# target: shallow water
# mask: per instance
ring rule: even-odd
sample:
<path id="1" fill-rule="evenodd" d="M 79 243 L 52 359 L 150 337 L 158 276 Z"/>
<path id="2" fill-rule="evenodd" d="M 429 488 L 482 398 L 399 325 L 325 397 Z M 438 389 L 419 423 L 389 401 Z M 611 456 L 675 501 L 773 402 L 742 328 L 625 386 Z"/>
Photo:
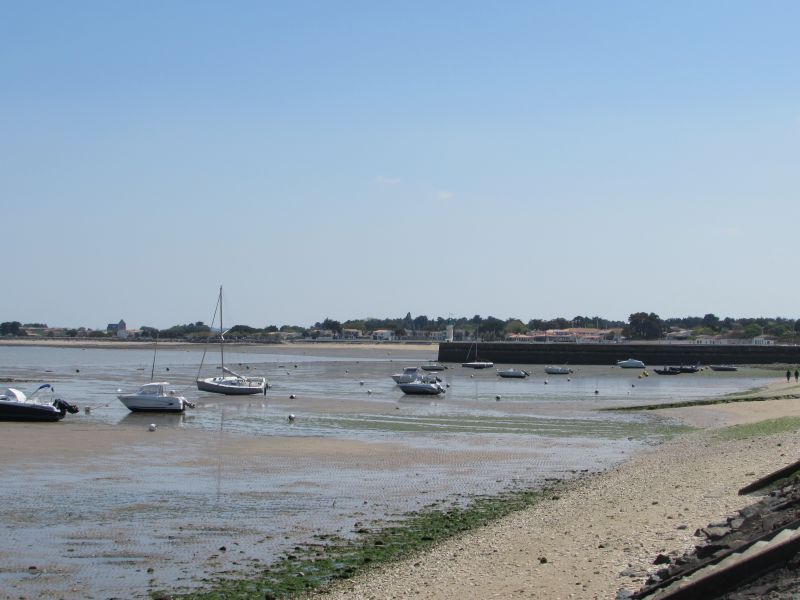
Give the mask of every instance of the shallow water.
<path id="1" fill-rule="evenodd" d="M 538 365 L 528 380 L 500 379 L 493 370 L 473 371 L 456 366 L 438 374 L 449 387 L 445 395 L 434 398 L 405 396 L 388 376 L 435 356 L 401 359 L 382 350 L 350 357 L 345 350 L 317 357 L 280 348 L 226 353 L 226 364 L 243 373 L 266 375 L 271 384 L 266 396 L 226 397 L 198 392 L 194 385 L 203 352 L 159 349 L 154 378 L 168 381 L 198 406 L 184 415 L 131 414 L 116 398 L 117 390 L 131 391 L 150 380 L 152 350 L 0 347 L 0 376 L 30 380 L 12 385 L 25 391 L 52 382 L 61 397 L 80 405 L 81 413 L 54 424 L 0 423 L 0 431 L 29 431 L 32 445 L 55 428 L 78 435 L 75 448 L 35 462 L 26 459 L 24 449 L 4 457 L 0 470 L 0 585 L 4 597 L 59 597 L 68 598 L 145 597 L 151 590 L 196 588 L 217 573 L 252 570 L 320 533 L 351 537 L 359 527 L 440 502 L 464 502 L 470 497 L 606 468 L 664 433 L 664 423 L 651 414 L 598 412 L 598 408 L 708 398 L 766 384 L 775 374 L 756 370 L 730 374 L 706 372 L 670 377 L 639 378 L 640 371 L 605 367 L 576 367 L 572 376 L 546 376 Z M 122 441 L 153 424 L 158 429 L 143 440 L 111 443 L 94 452 L 93 435 L 116 431 Z M 214 352 L 205 359 L 204 377 L 216 373 Z"/>

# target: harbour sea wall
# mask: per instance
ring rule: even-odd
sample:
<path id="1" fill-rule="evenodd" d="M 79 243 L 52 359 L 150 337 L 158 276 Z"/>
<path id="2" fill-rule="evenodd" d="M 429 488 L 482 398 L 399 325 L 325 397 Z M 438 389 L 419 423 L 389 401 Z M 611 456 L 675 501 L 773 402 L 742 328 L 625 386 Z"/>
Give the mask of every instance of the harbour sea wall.
<path id="1" fill-rule="evenodd" d="M 479 342 L 478 347 L 478 360 L 484 360 L 505 364 L 560 364 L 613 365 L 619 360 L 635 358 L 649 365 L 730 364 L 800 364 L 800 346 L 790 345 L 734 345 L 639 343 L 535 343 L 511 342 Z M 438 361 L 443 362 L 465 362 L 475 359 L 475 342 L 444 342 L 439 345 Z"/>

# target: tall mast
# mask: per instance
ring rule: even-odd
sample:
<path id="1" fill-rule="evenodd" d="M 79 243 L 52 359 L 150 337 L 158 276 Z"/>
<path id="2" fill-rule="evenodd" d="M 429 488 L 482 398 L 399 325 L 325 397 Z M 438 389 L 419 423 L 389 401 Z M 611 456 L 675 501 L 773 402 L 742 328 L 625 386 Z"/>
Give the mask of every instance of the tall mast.
<path id="1" fill-rule="evenodd" d="M 222 285 L 220 285 L 219 299 L 220 319 L 220 343 L 221 361 L 221 365 L 223 369 L 223 377 L 224 375 L 224 332 L 222 310 Z"/>
<path id="2" fill-rule="evenodd" d="M 157 330 L 156 335 L 156 337 L 154 345 L 154 350 L 153 361 L 151 369 L 151 377 L 150 381 L 152 382 L 154 377 L 154 370 L 156 359 L 157 346 L 159 333 Z"/>

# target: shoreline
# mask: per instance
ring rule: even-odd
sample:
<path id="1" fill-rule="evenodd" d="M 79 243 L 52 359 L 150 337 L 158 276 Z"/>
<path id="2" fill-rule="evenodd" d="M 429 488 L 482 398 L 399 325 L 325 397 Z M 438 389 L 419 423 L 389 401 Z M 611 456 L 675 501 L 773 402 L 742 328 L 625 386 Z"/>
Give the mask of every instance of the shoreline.
<path id="1" fill-rule="evenodd" d="M 319 558 L 310 550 L 306 557 L 286 557 L 269 574 L 288 588 L 275 587 L 276 597 L 294 589 L 293 597 L 341 600 L 356 598 L 419 598 L 460 600 L 466 597 L 558 599 L 575 598 L 612 598 L 621 590 L 632 592 L 642 588 L 658 554 L 680 555 L 701 541 L 693 533 L 757 500 L 737 495 L 738 488 L 791 462 L 800 447 L 795 431 L 800 425 L 800 401 L 755 399 L 723 405 L 669 408 L 659 411 L 665 417 L 698 429 L 639 452 L 613 468 L 534 490 L 524 490 L 487 500 L 489 504 L 515 503 L 516 509 L 499 508 L 500 517 L 478 520 L 483 523 L 455 533 L 446 527 L 428 543 L 420 542 L 413 530 L 432 513 L 415 513 L 404 535 L 417 544 L 411 554 L 372 560 L 372 546 L 402 544 L 383 532 L 398 529 L 387 525 L 349 546 L 335 548 L 329 562 L 337 562 L 337 551 L 354 560 L 345 568 L 355 570 L 354 577 L 341 580 L 335 571 L 329 582 L 312 591 L 297 583 L 300 572 L 314 572 Z M 774 432 L 764 435 L 748 426 L 777 418 Z M 800 393 L 800 385 L 777 382 L 768 386 L 770 394 L 790 390 Z M 434 519 L 459 522 L 466 513 L 433 511 Z M 187 598 L 210 598 L 214 592 L 188 593 Z M 539 497 L 519 503 L 519 493 Z"/>
<path id="2" fill-rule="evenodd" d="M 796 428 L 762 436 L 757 433 L 729 440 L 720 433 L 760 422 L 788 417 L 800 420 L 800 402 L 779 400 L 765 408 L 765 402 L 708 407 L 694 415 L 691 408 L 665 409 L 663 415 L 702 428 L 638 453 L 617 467 L 567 483 L 558 493 L 533 506 L 462 535 L 446 540 L 431 549 L 393 563 L 382 565 L 350 580 L 336 582 L 328 589 L 307 596 L 337 600 L 352 598 L 398 598 L 461 599 L 471 597 L 500 598 L 522 597 L 546 600 L 574 598 L 614 598 L 619 590 L 638 591 L 650 573 L 658 569 L 652 562 L 659 553 L 679 555 L 701 541 L 693 532 L 729 515 L 758 499 L 738 495 L 738 489 L 756 479 L 793 462 L 800 448 Z"/>

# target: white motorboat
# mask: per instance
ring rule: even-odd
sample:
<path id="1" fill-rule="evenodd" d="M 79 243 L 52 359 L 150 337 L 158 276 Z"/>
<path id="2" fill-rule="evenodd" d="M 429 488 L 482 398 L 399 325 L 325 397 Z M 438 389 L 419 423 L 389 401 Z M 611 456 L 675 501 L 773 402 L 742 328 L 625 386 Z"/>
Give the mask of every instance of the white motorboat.
<path id="1" fill-rule="evenodd" d="M 573 370 L 562 366 L 549 365 L 544 368 L 545 373 L 553 375 L 565 375 L 573 373 Z"/>
<path id="2" fill-rule="evenodd" d="M 422 379 L 419 379 L 414 381 L 401 383 L 398 384 L 401 389 L 405 394 L 414 395 L 437 395 L 445 393 L 445 388 L 437 381 L 426 381 Z"/>
<path id="3" fill-rule="evenodd" d="M 183 412 L 187 406 L 192 409 L 196 406 L 192 403 L 187 401 L 185 397 L 177 395 L 175 390 L 168 389 L 170 384 L 166 382 L 151 382 L 140 387 L 136 393 L 130 394 L 118 394 L 118 398 L 131 412 Z"/>
<path id="4" fill-rule="evenodd" d="M 0 395 L 0 420 L 13 421 L 60 421 L 68 412 L 74 414 L 78 412 L 78 407 L 59 398 L 54 397 L 55 392 L 51 384 L 43 384 L 28 397 L 24 392 L 14 388 L 6 388 Z M 40 390 L 49 390 L 51 397 L 48 401 L 41 401 L 37 395 Z"/>
<path id="5" fill-rule="evenodd" d="M 399 384 L 402 383 L 408 383 L 412 382 L 421 377 L 421 375 L 419 367 L 405 367 L 401 373 L 396 373 L 391 376 L 394 381 Z"/>
<path id="6" fill-rule="evenodd" d="M 494 367 L 494 363 L 486 361 L 472 361 L 470 362 L 462 363 L 462 367 L 470 368 L 475 369 L 485 369 Z"/>
<path id="7" fill-rule="evenodd" d="M 732 364 L 717 364 L 715 365 L 710 365 L 710 369 L 714 371 L 737 371 L 739 368 Z"/>
<path id="8" fill-rule="evenodd" d="M 629 358 L 629 359 L 617 361 L 617 365 L 621 368 L 627 368 L 640 369 L 645 368 L 645 364 L 640 360 Z"/>
<path id="9" fill-rule="evenodd" d="M 531 374 L 524 370 L 512 368 L 509 369 L 497 370 L 497 376 L 504 378 L 519 378 L 523 379 L 529 376 Z"/>
<path id="10" fill-rule="evenodd" d="M 241 375 L 226 367 L 224 363 L 224 337 L 225 331 L 222 324 L 222 286 L 220 286 L 217 308 L 220 315 L 220 362 L 222 371 L 227 375 L 214 377 L 200 378 L 199 374 L 203 366 L 203 360 L 201 363 L 196 383 L 199 390 L 228 395 L 249 395 L 262 393 L 266 396 L 267 383 L 265 377 L 261 376 L 250 377 Z M 215 319 L 212 317 L 212 326 Z M 206 357 L 204 352 L 203 359 Z"/>

